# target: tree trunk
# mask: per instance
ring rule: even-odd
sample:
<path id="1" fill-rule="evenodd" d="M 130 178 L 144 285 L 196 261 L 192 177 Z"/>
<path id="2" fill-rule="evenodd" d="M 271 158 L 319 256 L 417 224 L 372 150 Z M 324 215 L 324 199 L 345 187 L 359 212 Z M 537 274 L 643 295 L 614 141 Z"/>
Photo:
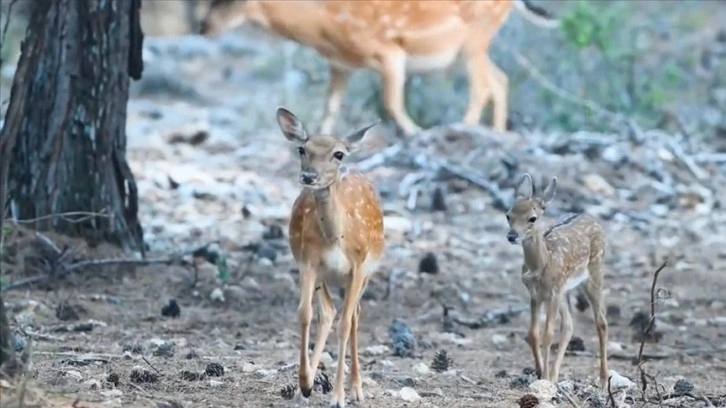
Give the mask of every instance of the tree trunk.
<path id="1" fill-rule="evenodd" d="M 13 82 L 9 106 L 0 137 L 0 232 L 8 213 L 7 203 L 12 203 L 13 215 L 23 219 L 37 218 L 36 229 L 49 229 L 97 242 L 101 240 L 144 252 L 142 230 L 137 216 L 138 208 L 136 184 L 125 157 L 126 142 L 125 127 L 129 78 L 140 79 L 143 68 L 141 56 L 143 39 L 139 18 L 141 0 L 55 0 L 33 2 L 29 27 Z M 0 367 L 15 360 L 12 351 L 12 335 L 0 293 Z M 48 216 L 73 211 L 104 213 L 81 222 L 70 221 L 67 217 Z"/>
<path id="2" fill-rule="evenodd" d="M 126 249 L 143 250 L 142 229 L 137 216 L 138 206 L 136 183 L 125 158 L 126 142 L 125 128 L 129 78 L 140 78 L 142 68 L 141 53 L 142 36 L 139 21 L 140 0 L 56 0 L 34 2 L 27 34 L 17 72 L 29 71 L 27 76 L 15 76 L 5 132 L 19 135 L 11 155 L 8 182 L 8 198 L 19 219 L 37 219 L 33 226 L 40 230 L 52 230 L 72 236 L 85 237 L 90 243 L 102 241 L 117 244 Z M 81 222 L 57 215 L 71 212 L 87 212 L 97 214 Z"/>

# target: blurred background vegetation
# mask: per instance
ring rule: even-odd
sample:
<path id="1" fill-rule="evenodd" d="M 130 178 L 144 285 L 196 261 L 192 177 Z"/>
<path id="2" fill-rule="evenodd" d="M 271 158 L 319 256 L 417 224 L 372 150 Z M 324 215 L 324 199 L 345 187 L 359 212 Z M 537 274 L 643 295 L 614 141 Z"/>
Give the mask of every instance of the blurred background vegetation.
<path id="1" fill-rule="evenodd" d="M 589 100 L 609 111 L 631 116 L 644 127 L 676 126 L 668 118 L 677 117 L 692 130 L 709 136 L 726 134 L 726 44 L 726 4 L 719 0 L 674 1 L 670 0 L 534 0 L 563 20 L 560 30 L 548 30 L 535 26 L 513 12 L 492 46 L 491 57 L 510 77 L 510 120 L 513 128 L 537 128 L 548 131 L 606 130 L 610 125 L 585 105 L 568 100 L 543 86 L 543 78 L 574 99 Z M 446 72 L 412 76 L 407 93 L 407 107 L 413 119 L 426 127 L 460 120 L 467 101 L 467 79 L 461 63 Z M 147 36 L 179 36 L 192 34 L 193 17 L 186 5 L 188 0 L 144 0 L 142 8 L 142 25 Z M 24 31 L 29 0 L 20 0 L 15 3 L 2 49 L 4 74 L 1 80 L 3 101 L 7 100 L 12 67 L 17 58 Z M 348 104 L 386 116 L 380 101 L 380 80 L 374 73 L 366 72 L 357 75 L 349 86 Z M 327 80 L 326 63 L 310 50 L 299 50 L 292 65 L 305 65 L 323 86 Z M 270 61 L 269 72 L 258 72 L 257 75 L 278 75 L 290 65 L 281 52 L 276 60 Z M 3 27 L 7 22 L 9 0 L 1 0 Z M 481 120 L 490 124 L 490 111 Z M 272 42 L 282 49 L 284 42 Z"/>

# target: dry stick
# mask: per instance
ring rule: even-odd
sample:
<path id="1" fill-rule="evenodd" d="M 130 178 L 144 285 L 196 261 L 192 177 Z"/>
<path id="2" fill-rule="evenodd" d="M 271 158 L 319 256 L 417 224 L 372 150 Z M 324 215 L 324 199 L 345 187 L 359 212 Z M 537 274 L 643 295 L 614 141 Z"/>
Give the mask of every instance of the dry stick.
<path id="1" fill-rule="evenodd" d="M 643 360 L 642 361 L 643 356 L 644 346 L 646 339 L 650 333 L 653 328 L 655 321 L 656 288 L 659 275 L 662 270 L 669 265 L 669 261 L 665 260 L 661 266 L 655 271 L 654 276 L 652 282 L 650 294 L 651 310 L 650 314 L 649 323 L 646 329 L 643 334 L 639 348 L 637 363 L 639 369 L 642 364 Z"/>
<path id="2" fill-rule="evenodd" d="M 609 376 L 608 379 L 607 388 L 609 401 L 612 407 L 613 408 L 617 408 L 616 405 L 615 401 L 611 388 L 611 382 L 612 376 Z"/>
<path id="3" fill-rule="evenodd" d="M 564 390 L 564 388 L 559 385 L 557 385 L 558 390 L 565 398 L 574 408 L 580 408 L 579 404 L 575 401 L 573 397 L 569 395 L 569 393 Z"/>

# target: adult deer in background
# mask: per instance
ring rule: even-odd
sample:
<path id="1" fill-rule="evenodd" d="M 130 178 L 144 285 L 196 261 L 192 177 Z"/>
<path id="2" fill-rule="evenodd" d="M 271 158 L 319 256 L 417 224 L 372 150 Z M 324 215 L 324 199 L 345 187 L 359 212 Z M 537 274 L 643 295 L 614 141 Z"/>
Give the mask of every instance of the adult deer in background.
<path id="1" fill-rule="evenodd" d="M 310 397 L 319 362 L 336 313 L 328 286 L 344 287 L 345 291 L 343 310 L 338 325 L 338 362 L 331 407 L 340 408 L 345 407 L 344 374 L 346 347 L 349 340 L 351 354 L 350 383 L 354 400 L 364 400 L 358 355 L 358 326 L 360 314 L 360 300 L 371 276 L 376 270 L 384 252 L 384 233 L 383 216 L 378 195 L 373 185 L 365 175 L 340 167 L 346 155 L 356 150 L 372 125 L 366 126 L 341 139 L 328 135 L 309 135 L 301 121 L 291 112 L 281 107 L 277 111 L 277 120 L 284 137 L 297 145 L 301 166 L 299 178 L 302 190 L 293 205 L 289 229 L 289 243 L 300 270 L 300 302 L 298 310 L 301 334 L 298 397 Z M 312 359 L 308 360 L 309 331 L 312 317 L 312 297 L 318 282 L 319 324 Z"/>
<path id="2" fill-rule="evenodd" d="M 508 76 L 492 62 L 488 55 L 491 42 L 509 15 L 513 4 L 529 20 L 542 27 L 558 27 L 559 21 L 550 17 L 546 11 L 531 4 L 529 0 L 355 0 L 340 1 L 308 0 L 283 1 L 269 0 L 217 0 L 207 3 L 200 24 L 201 34 L 214 35 L 249 21 L 260 26 L 277 35 L 316 49 L 329 63 L 329 87 L 325 114 L 320 129 L 322 133 L 330 134 L 338 116 L 350 76 L 357 69 L 373 69 L 382 76 L 384 107 L 405 134 L 410 135 L 418 131 L 419 127 L 407 114 L 404 105 L 404 89 L 407 73 L 421 73 L 442 70 L 451 65 L 461 53 L 465 58 L 469 79 L 469 102 L 462 122 L 477 125 L 489 100 L 493 99 L 493 128 L 503 133 L 507 126 Z"/>
<path id="3" fill-rule="evenodd" d="M 607 359 L 607 346 L 608 328 L 602 296 L 604 255 L 606 246 L 606 237 L 604 228 L 595 218 L 586 214 L 576 214 L 565 218 L 545 230 L 541 228 L 541 220 L 545 210 L 555 197 L 557 180 L 554 176 L 541 194 L 534 196 L 532 177 L 525 173 L 521 178 L 515 190 L 515 201 L 506 216 L 510 228 L 506 238 L 512 244 L 522 244 L 524 259 L 522 269 L 522 280 L 531 297 L 531 318 L 528 339 L 534 357 L 536 370 L 540 377 L 556 383 L 565 352 L 573 333 L 573 321 L 567 301 L 567 291 L 583 288 L 592 308 L 599 341 L 600 363 L 599 379 L 601 388 L 606 388 L 609 373 Z M 556 318 L 558 313 L 561 319 L 558 351 L 551 368 L 549 362 L 549 353 L 553 338 Z M 544 350 L 544 358 L 540 349 L 539 316 L 543 305 L 546 315 L 541 345 Z"/>

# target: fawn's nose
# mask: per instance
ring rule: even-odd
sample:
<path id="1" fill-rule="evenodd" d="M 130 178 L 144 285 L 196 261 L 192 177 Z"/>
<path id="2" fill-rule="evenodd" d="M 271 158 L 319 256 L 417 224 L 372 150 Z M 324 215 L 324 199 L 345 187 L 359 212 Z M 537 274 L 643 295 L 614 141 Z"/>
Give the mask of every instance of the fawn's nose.
<path id="1" fill-rule="evenodd" d="M 198 34 L 204 35 L 208 33 L 209 31 L 209 25 L 207 21 L 203 20 L 203 21 L 198 22 Z"/>
<path id="2" fill-rule="evenodd" d="M 300 180 L 302 184 L 308 185 L 313 184 L 313 183 L 316 179 L 317 178 L 315 174 L 311 173 L 302 173 L 300 176 Z"/>
<path id="3" fill-rule="evenodd" d="M 510 230 L 507 235 L 507 240 L 511 243 L 513 244 L 516 243 L 516 240 L 518 236 L 517 232 Z"/>

